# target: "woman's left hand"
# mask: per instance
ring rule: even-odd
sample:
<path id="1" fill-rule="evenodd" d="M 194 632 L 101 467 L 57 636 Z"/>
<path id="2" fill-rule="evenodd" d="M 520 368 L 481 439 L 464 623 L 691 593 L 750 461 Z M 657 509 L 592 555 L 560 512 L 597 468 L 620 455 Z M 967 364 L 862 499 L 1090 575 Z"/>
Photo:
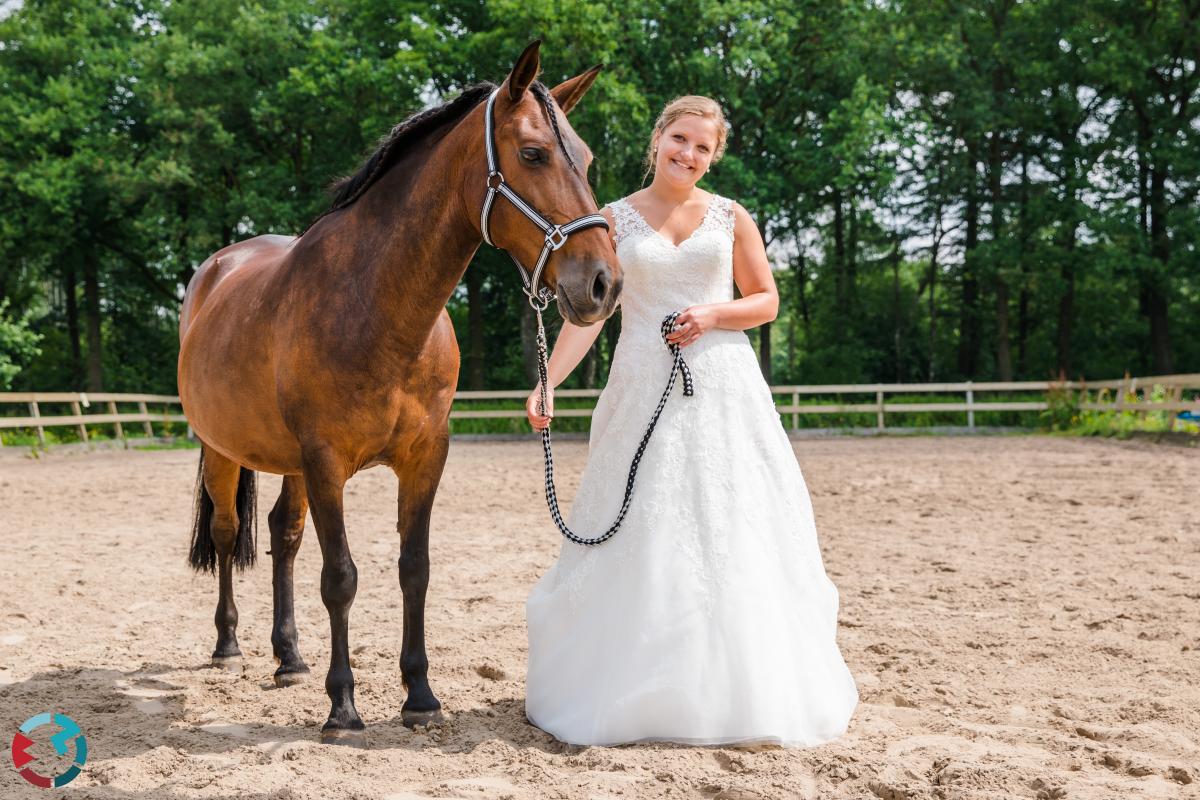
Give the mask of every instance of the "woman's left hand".
<path id="1" fill-rule="evenodd" d="M 678 327 L 667 335 L 668 342 L 685 347 L 716 326 L 717 318 L 717 310 L 710 306 L 700 305 L 687 308 L 677 317 L 675 323 Z"/>

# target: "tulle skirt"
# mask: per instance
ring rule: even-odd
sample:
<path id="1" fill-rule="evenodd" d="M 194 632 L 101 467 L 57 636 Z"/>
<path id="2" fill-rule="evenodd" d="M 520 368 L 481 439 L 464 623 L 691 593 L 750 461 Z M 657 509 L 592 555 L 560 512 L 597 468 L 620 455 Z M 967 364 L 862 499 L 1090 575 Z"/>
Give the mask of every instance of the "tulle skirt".
<path id="1" fill-rule="evenodd" d="M 747 338 L 738 331 L 737 335 L 703 337 L 689 355 L 698 384 L 695 397 L 683 397 L 677 384 L 642 459 L 630 509 L 620 530 L 601 546 L 582 546 L 564 539 L 558 560 L 534 585 L 526 604 L 529 645 L 526 711 L 529 721 L 564 742 L 590 746 L 661 740 L 693 744 L 773 743 L 789 747 L 814 746 L 842 736 L 858 703 L 858 690 L 836 642 L 839 593 L 824 571 L 808 490 Z M 620 507 L 629 464 L 658 398 L 654 387 L 667 373 L 656 364 L 644 381 L 618 371 L 631 362 L 618 360 L 594 414 L 588 461 L 566 523 L 576 534 L 594 536 L 608 529 Z"/>

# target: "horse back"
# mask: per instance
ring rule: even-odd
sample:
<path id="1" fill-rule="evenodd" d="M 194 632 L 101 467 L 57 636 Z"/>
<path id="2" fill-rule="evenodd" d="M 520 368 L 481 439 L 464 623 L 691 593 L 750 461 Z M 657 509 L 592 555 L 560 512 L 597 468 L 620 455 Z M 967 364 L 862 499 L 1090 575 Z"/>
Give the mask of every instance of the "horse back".
<path id="1" fill-rule="evenodd" d="M 282 261 L 298 237 L 278 235 L 263 235 L 232 244 L 216 252 L 200 265 L 187 287 L 180 315 L 180 340 L 185 337 L 188 329 L 208 299 L 222 282 L 237 271 L 248 268 L 255 269 L 271 269 Z"/>

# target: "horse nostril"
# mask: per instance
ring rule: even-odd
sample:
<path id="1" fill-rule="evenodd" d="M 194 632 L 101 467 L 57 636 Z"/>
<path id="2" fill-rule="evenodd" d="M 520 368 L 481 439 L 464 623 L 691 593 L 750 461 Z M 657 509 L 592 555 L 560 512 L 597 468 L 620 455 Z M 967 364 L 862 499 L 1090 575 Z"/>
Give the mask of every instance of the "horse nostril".
<path id="1" fill-rule="evenodd" d="M 591 290 L 591 296 L 595 303 L 599 305 L 604 301 L 608 294 L 609 280 L 606 270 L 601 269 L 596 275 L 592 283 Z"/>

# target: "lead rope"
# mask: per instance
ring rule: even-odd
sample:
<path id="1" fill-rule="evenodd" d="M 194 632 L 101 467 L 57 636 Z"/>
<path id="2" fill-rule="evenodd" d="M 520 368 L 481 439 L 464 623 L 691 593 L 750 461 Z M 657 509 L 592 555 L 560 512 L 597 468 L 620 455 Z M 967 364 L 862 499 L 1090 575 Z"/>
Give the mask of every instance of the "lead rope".
<path id="1" fill-rule="evenodd" d="M 694 389 L 691 373 L 681 354 L 679 345 L 668 341 L 667 337 L 681 312 L 670 312 L 661 323 L 661 337 L 675 358 L 665 391 L 660 399 L 646 431 L 632 460 L 625 490 L 623 503 L 615 521 L 606 532 L 595 538 L 583 538 L 572 532 L 564 522 L 558 506 L 554 483 L 550 433 L 550 425 L 542 429 L 542 439 L 545 461 L 545 481 L 547 502 L 556 526 L 565 538 L 580 545 L 598 545 L 612 537 L 621 525 L 630 504 L 637 469 L 660 415 L 673 388 L 677 372 L 683 377 L 683 395 L 692 397 Z M 537 347 L 540 394 L 539 412 L 545 416 L 547 403 L 547 345 L 540 307 L 534 306 L 537 319 Z"/>

